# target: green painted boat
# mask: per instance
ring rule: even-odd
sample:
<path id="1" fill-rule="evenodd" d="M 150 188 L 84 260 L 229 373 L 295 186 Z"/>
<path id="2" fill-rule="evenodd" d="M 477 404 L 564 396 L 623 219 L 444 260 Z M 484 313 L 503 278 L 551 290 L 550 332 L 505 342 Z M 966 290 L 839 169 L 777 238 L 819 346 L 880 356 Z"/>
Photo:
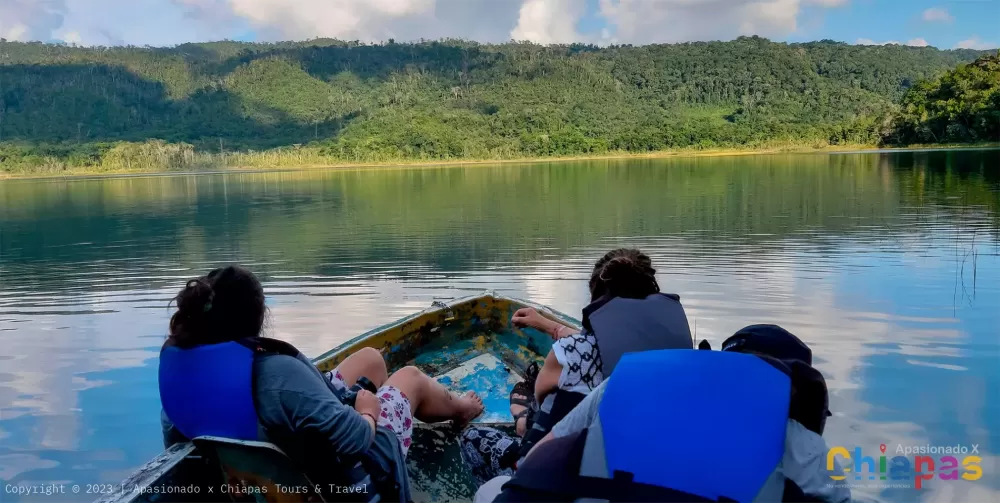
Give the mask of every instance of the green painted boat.
<path id="1" fill-rule="evenodd" d="M 543 306 L 487 292 L 480 295 L 435 303 L 427 309 L 359 336 L 313 359 L 320 370 L 332 370 L 346 357 L 364 347 L 377 348 L 385 359 L 390 372 L 408 365 L 415 365 L 456 392 L 475 390 L 483 399 L 486 411 L 473 422 L 511 431 L 513 427 L 508 398 L 513 385 L 521 380 L 525 369 L 533 362 L 542 363 L 553 342 L 548 335 L 532 329 L 517 329 L 509 323 L 513 313 L 523 307 L 534 307 L 544 316 L 579 329 L 577 320 Z M 309 483 L 276 446 L 264 443 L 202 438 L 189 443 L 175 445 L 147 463 L 122 483 L 119 489 L 103 496 L 99 502 L 208 501 L 243 501 L 270 502 L 321 501 L 315 493 L 290 491 L 278 488 L 308 487 Z M 476 488 L 474 480 L 462 462 L 458 440 L 459 432 L 448 424 L 425 424 L 417 421 L 407 462 L 414 502 L 471 501 Z"/>

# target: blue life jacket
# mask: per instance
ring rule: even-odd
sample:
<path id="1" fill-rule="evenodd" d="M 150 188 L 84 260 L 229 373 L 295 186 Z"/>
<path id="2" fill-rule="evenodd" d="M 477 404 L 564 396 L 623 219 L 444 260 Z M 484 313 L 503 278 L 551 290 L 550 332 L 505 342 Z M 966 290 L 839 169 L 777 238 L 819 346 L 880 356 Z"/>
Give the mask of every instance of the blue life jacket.
<path id="1" fill-rule="evenodd" d="M 183 435 L 190 439 L 202 436 L 212 436 L 251 441 L 262 440 L 258 428 L 258 418 L 254 401 L 252 368 L 255 354 L 242 340 L 183 349 L 175 346 L 164 346 L 161 352 L 159 368 L 159 389 L 162 406 L 168 418 Z"/>
<path id="2" fill-rule="evenodd" d="M 541 444 L 520 466 L 495 502 L 548 501 L 575 501 L 583 497 L 617 501 L 693 502 L 698 501 L 782 501 L 786 482 L 778 467 L 783 457 L 792 381 L 782 363 L 748 354 L 686 350 L 663 350 L 623 355 L 614 375 L 607 380 L 595 421 L 586 430 Z"/>
<path id="3" fill-rule="evenodd" d="M 583 308 L 583 332 L 592 334 L 597 343 L 595 347 L 598 354 L 590 356 L 597 360 L 600 371 L 605 379 L 612 375 L 621 358 L 625 353 L 670 349 L 693 349 L 693 342 L 685 312 L 678 296 L 674 294 L 656 293 L 641 299 L 617 297 L 603 297 Z M 585 398 L 583 393 L 558 389 L 545 398 L 532 418 L 531 425 L 524 437 L 519 453 L 521 457 L 525 456 L 535 444 L 545 436 L 557 422 Z"/>
<path id="4" fill-rule="evenodd" d="M 311 365 L 292 345 L 278 340 L 257 337 L 228 342 L 197 346 L 186 350 L 166 343 L 161 350 L 159 370 L 159 388 L 162 407 L 167 417 L 188 440 L 203 436 L 212 436 L 249 441 L 270 441 L 262 435 L 262 428 L 259 424 L 254 397 L 253 364 L 256 355 L 281 354 L 294 357 L 306 365 Z M 319 468 L 337 472 L 332 474 L 320 473 L 314 482 L 322 480 L 341 486 L 352 486 L 365 489 L 356 495 L 372 502 L 382 499 L 392 501 L 400 499 L 399 488 L 391 474 L 385 472 L 376 461 L 362 454 L 356 459 L 327 459 Z M 343 391 L 324 379 L 324 383 L 339 399 L 343 400 Z M 316 466 L 304 466 L 303 470 L 316 477 Z M 376 490 L 373 494 L 367 491 L 367 484 L 373 485 Z"/>

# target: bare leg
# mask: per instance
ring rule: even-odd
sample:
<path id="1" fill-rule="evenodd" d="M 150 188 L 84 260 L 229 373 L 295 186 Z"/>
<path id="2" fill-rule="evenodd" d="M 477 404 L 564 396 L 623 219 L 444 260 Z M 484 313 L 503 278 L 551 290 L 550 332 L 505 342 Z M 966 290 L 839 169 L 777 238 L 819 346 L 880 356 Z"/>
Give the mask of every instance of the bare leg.
<path id="1" fill-rule="evenodd" d="M 388 379 L 388 374 L 385 362 L 380 352 L 373 348 L 367 347 L 361 349 L 347 357 L 344 361 L 339 364 L 337 368 L 344 380 L 345 384 L 349 387 L 354 385 L 358 378 L 363 376 L 369 379 L 377 388 L 383 386 Z"/>
<path id="2" fill-rule="evenodd" d="M 393 374 L 388 380 L 386 384 L 397 388 L 404 393 L 410 402 L 411 411 L 417 419 L 429 423 L 453 420 L 459 425 L 464 425 L 482 413 L 484 409 L 481 398 L 471 391 L 462 396 L 455 396 L 445 387 L 415 367 L 409 366 L 401 369 Z"/>

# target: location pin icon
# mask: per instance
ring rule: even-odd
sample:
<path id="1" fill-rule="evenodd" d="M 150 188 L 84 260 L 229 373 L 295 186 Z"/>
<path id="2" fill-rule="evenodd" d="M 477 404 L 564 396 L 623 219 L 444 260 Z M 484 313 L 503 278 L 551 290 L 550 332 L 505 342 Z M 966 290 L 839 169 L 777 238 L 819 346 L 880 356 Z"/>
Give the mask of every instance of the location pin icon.
<path id="1" fill-rule="evenodd" d="M 883 443 L 884 444 L 880 444 L 879 448 L 882 453 L 885 454 L 887 446 Z"/>

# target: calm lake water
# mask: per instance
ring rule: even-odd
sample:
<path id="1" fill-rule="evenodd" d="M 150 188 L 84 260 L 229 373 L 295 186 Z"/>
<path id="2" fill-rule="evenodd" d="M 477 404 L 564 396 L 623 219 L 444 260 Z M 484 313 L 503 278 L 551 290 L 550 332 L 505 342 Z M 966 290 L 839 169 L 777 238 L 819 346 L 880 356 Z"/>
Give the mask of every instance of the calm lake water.
<path id="1" fill-rule="evenodd" d="M 754 323 L 780 323 L 809 343 L 830 387 L 833 412 L 826 434 L 829 443 L 877 457 L 879 446 L 978 446 L 984 474 L 978 482 L 930 480 L 923 490 L 858 488 L 887 500 L 997 501 L 1000 496 L 1000 244 L 1000 150 L 611 161 L 402 170 L 320 171 L 0 182 L 0 478 L 4 485 L 117 483 L 161 450 L 156 379 L 158 349 L 167 331 L 168 302 L 187 279 L 227 262 L 243 263 L 261 274 L 273 315 L 269 331 L 313 356 L 358 334 L 446 299 L 490 289 L 543 303 L 577 317 L 587 299 L 586 282 L 592 263 L 609 248 L 637 245 L 653 257 L 663 289 L 681 294 L 697 337 L 718 344 L 742 326 Z M 2 501 L 53 500 L 52 496 L 19 497 L 3 492 Z M 66 493 L 58 500 L 94 498 Z"/>

